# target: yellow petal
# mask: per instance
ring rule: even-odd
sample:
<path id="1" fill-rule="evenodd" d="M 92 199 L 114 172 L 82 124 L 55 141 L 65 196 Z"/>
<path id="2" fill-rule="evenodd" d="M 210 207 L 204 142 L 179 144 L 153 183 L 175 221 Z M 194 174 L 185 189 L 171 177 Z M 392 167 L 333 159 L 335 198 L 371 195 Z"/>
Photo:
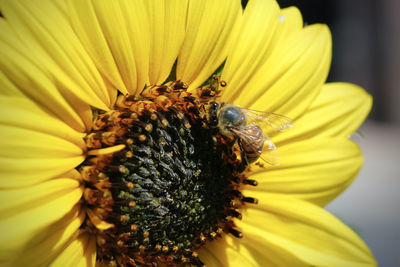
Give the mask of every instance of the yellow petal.
<path id="1" fill-rule="evenodd" d="M 223 265 L 216 257 L 216 255 L 210 251 L 210 250 L 203 246 L 199 252 L 199 256 L 202 262 L 207 266 L 209 266 L 222 267 Z"/>
<path id="2" fill-rule="evenodd" d="M 84 160 L 82 136 L 71 129 L 60 121 L 47 115 L 31 102 L 24 99 L 19 99 L 7 97 L 0 97 L 0 103 L 3 103 L 5 108 L 0 111 L 0 188 L 18 187 L 35 184 L 66 172 L 73 169 Z M 8 99 L 10 103 L 6 103 Z"/>
<path id="3" fill-rule="evenodd" d="M 225 1 L 206 0 L 202 1 L 192 1 L 189 3 L 186 33 L 185 39 L 180 53 L 178 57 L 177 72 L 177 78 L 190 84 L 189 89 L 199 87 L 222 63 L 226 57 L 241 15 L 241 6 L 240 1 Z"/>
<path id="4" fill-rule="evenodd" d="M 75 179 L 67 178 L 57 178 L 35 185 L 21 188 L 3 189 L 1 191 L 0 200 L 3 204 L 0 208 L 0 217 L 3 219 L 18 215 L 20 213 L 36 208 L 42 204 L 51 201 L 56 198 L 76 189 L 80 186 L 80 181 Z"/>
<path id="5" fill-rule="evenodd" d="M 222 239 L 218 239 L 210 243 L 207 243 L 199 252 L 200 259 L 208 266 L 266 266 L 275 267 L 279 266 L 283 267 L 290 266 L 307 266 L 290 254 L 285 255 L 285 257 L 281 257 L 280 249 L 277 250 L 273 247 L 268 245 L 259 238 L 246 233 L 243 238 L 239 239 L 233 237 L 229 235 L 224 235 Z"/>
<path id="6" fill-rule="evenodd" d="M 0 125 L 0 146 L 2 149 L 0 152 L 0 157 L 9 157 L 17 160 L 21 158 L 49 158 L 53 157 L 58 158 L 67 158 L 82 155 L 82 148 L 68 141 L 55 136 L 28 129 L 24 129 L 19 127 Z"/>
<path id="7" fill-rule="evenodd" d="M 5 197 L 10 198 L 11 204 L 2 209 L 1 216 L 0 225 L 3 232 L 0 238 L 0 248 L 8 250 L 21 249 L 24 244 L 31 241 L 45 229 L 62 218 L 71 211 L 78 202 L 82 195 L 83 189 L 80 185 L 79 180 L 71 183 L 65 188 L 60 188 L 60 186 L 66 186 L 65 182 L 63 183 L 53 184 L 53 188 L 49 188 L 47 184 L 42 187 L 53 191 L 55 193 L 47 195 L 46 192 L 39 191 L 40 187 L 26 188 L 17 189 L 10 193 L 4 192 Z M 27 203 L 23 203 L 15 199 L 17 195 L 22 195 L 31 192 L 35 195 L 25 197 Z M 20 207 L 21 205 L 25 206 L 20 210 L 16 210 L 12 207 Z"/>
<path id="8" fill-rule="evenodd" d="M 9 134 L 24 134 L 28 131 L 45 138 L 47 136 L 52 139 L 60 142 L 66 142 L 70 144 L 70 148 L 73 152 L 74 147 L 79 147 L 83 150 L 85 146 L 83 140 L 84 134 L 76 131 L 64 122 L 50 114 L 42 109 L 35 103 L 26 98 L 20 97 L 8 97 L 0 96 L 0 106 L 2 107 L 0 111 L 0 127 L 5 127 L 18 128 L 18 130 L 12 133 L 2 129 L 0 135 Z M 12 140 L 2 137 L 0 142 L 5 141 L 9 146 L 11 142 L 27 141 L 33 143 L 33 140 L 28 136 L 22 136 L 22 138 L 12 137 Z M 37 145 L 50 146 L 45 142 Z M 16 144 L 22 147 L 23 145 Z"/>
<path id="9" fill-rule="evenodd" d="M 147 13 L 143 1 L 108 1 L 70 0 L 68 4 L 70 12 L 70 17 L 74 29 L 88 53 L 104 77 L 116 88 L 122 92 L 134 94 L 140 92 L 148 81 L 149 65 L 149 43 L 150 45 L 149 23 Z"/>
<path id="10" fill-rule="evenodd" d="M 221 239 L 218 239 L 206 244 L 206 246 L 201 249 L 199 254 L 199 258 L 208 266 L 221 266 L 219 267 L 228 266 L 257 266 L 256 262 L 252 254 L 246 248 L 239 243 L 232 242 L 232 238 L 229 237 Z M 264 257 L 264 261 L 268 258 Z"/>
<path id="11" fill-rule="evenodd" d="M 125 148 L 127 146 L 123 144 L 119 144 L 121 145 L 117 145 L 110 147 L 93 150 L 88 151 L 87 155 L 89 156 L 96 155 L 104 155 L 116 152 L 121 150 Z"/>
<path id="12" fill-rule="evenodd" d="M 23 93 L 18 89 L 17 85 L 12 82 L 6 75 L 3 71 L 0 71 L 0 95 L 3 96 L 13 96 L 24 97 Z M 0 29 L 2 25 L 5 25 L 0 21 Z"/>
<path id="13" fill-rule="evenodd" d="M 72 210 L 58 221 L 44 229 L 30 240 L 22 250 L 10 253 L 6 256 L 11 257 L 7 262 L 11 266 L 46 266 L 63 251 L 69 242 L 77 236 L 77 233 L 85 218 L 85 211 L 76 205 Z"/>
<path id="14" fill-rule="evenodd" d="M 82 162 L 85 158 L 83 155 L 82 156 L 78 156 L 66 158 L 21 158 L 17 160 L 15 158 L 11 158 L 0 156 L 0 188 L 7 188 L 28 186 L 42 182 L 72 170 Z"/>
<path id="15" fill-rule="evenodd" d="M 241 91 L 249 80 L 265 61 L 271 50 L 270 44 L 273 39 L 278 23 L 279 7 L 275 0 L 253 0 L 248 3 L 244 12 L 240 27 L 239 32 L 230 51 L 225 65 L 223 70 L 222 79 L 227 82 L 227 87 L 223 89 L 224 94 L 221 98 L 228 102 L 233 102 L 231 97 Z"/>
<path id="16" fill-rule="evenodd" d="M 291 6 L 291 7 L 280 10 L 278 21 L 279 21 L 278 25 L 271 43 L 271 52 L 275 50 L 281 49 L 281 45 L 283 45 L 286 40 L 292 35 L 297 33 L 301 31 L 303 27 L 303 21 L 302 16 L 299 10 L 295 7 Z"/>
<path id="17" fill-rule="evenodd" d="M 294 120 L 304 112 L 319 93 L 320 89 L 326 78 L 329 69 L 331 56 L 331 36 L 327 27 L 323 25 L 312 25 L 290 36 L 280 48 L 273 51 L 264 63 L 253 76 L 240 93 L 229 101 L 250 109 L 273 112 L 285 115 Z"/>
<path id="18" fill-rule="evenodd" d="M 261 20 L 255 28 L 246 28 L 242 34 L 246 37 L 237 40 L 238 48 L 241 43 L 251 46 L 242 51 L 235 49 L 232 50 L 228 58 L 228 62 L 236 57 L 241 56 L 237 61 L 236 68 L 240 68 L 240 60 L 246 61 L 251 65 L 251 62 L 246 59 L 252 57 L 259 60 L 255 66 L 250 66 L 251 72 L 244 68 L 240 74 L 228 70 L 232 68 L 232 64 L 227 63 L 222 74 L 222 79 L 228 82 L 227 86 L 223 91 L 221 99 L 227 102 L 234 102 L 237 97 L 245 87 L 248 81 L 268 58 L 271 53 L 278 53 L 281 48 L 287 45 L 286 42 L 301 31 L 303 27 L 303 21 L 300 11 L 295 7 L 291 7 L 284 9 L 278 10 L 275 1 L 253 1 L 249 3 L 245 15 L 251 15 L 255 14 L 259 16 L 247 16 L 246 20 L 250 22 L 257 20 Z M 259 50 L 255 50 L 251 42 L 248 42 L 248 37 L 244 34 L 252 34 L 253 40 L 263 40 L 267 41 L 258 45 L 265 51 L 262 55 Z M 262 26 L 264 30 L 263 35 L 259 34 L 258 28 Z M 269 24 L 265 24 L 264 18 L 259 15 L 265 15 L 268 19 Z M 248 7 L 252 3 L 252 8 Z M 268 27 L 264 26 L 271 26 L 272 30 Z"/>
<path id="19" fill-rule="evenodd" d="M 312 104 L 305 114 L 297 120 L 295 127 L 277 136 L 274 140 L 276 144 L 280 144 L 302 140 L 317 137 L 349 137 L 352 133 L 356 131 L 365 119 L 371 109 L 372 99 L 370 95 L 366 93 L 363 89 L 353 84 L 341 83 L 332 83 L 323 85 L 321 93 Z"/>
<path id="20" fill-rule="evenodd" d="M 328 203 L 349 186 L 358 173 L 363 161 L 361 153 L 357 145 L 350 140 L 339 138 L 324 138 L 307 140 L 286 145 L 279 147 L 277 153 L 280 158 L 280 166 L 272 166 L 265 163 L 263 167 L 253 165 L 249 173 L 249 177 L 258 181 L 258 186 L 254 187 L 249 187 L 250 190 L 281 193 L 286 194 L 309 201 L 322 206 Z"/>
<path id="21" fill-rule="evenodd" d="M 71 241 L 68 245 L 57 257 L 49 266 L 60 267 L 58 266 L 90 267 L 90 266 L 94 267 L 96 263 L 96 243 L 94 238 L 90 234 L 86 232 L 81 232 L 76 238 L 71 240 Z"/>
<path id="22" fill-rule="evenodd" d="M 78 107 L 76 106 L 72 107 L 60 92 L 53 80 L 48 74 L 46 69 L 41 65 L 37 61 L 33 56 L 33 52 L 29 51 L 26 46 L 21 43 L 11 30 L 9 26 L 5 21 L 0 21 L 0 55 L 2 59 L 0 62 L 0 95 L 7 95 L 28 97 L 55 115 L 77 131 L 83 132 L 90 127 L 91 121 L 91 111 L 88 105 L 83 103 Z"/>
<path id="23" fill-rule="evenodd" d="M 49 0 L 39 1 L 33 1 L 24 0 L 20 1 L 8 1 L 4 4 L 3 9 L 4 15 L 14 33 L 19 37 L 25 48 L 27 56 L 37 64 L 46 70 L 46 74 L 53 82 L 64 97 L 74 106 L 77 101 L 91 105 L 98 108 L 107 110 L 110 105 L 110 98 L 108 94 L 107 89 L 101 76 L 79 40 L 70 24 L 65 4 L 60 1 L 53 1 Z M 30 76 L 35 75 L 32 72 Z"/>
<path id="24" fill-rule="evenodd" d="M 266 255 L 272 247 L 275 253 L 279 253 L 281 258 L 285 259 L 288 255 L 309 266 L 346 266 L 350 267 L 365 266 L 377 266 L 373 256 L 363 241 L 349 228 L 329 213 L 318 207 L 308 202 L 278 194 L 262 193 L 260 192 L 254 196 L 259 198 L 259 204 L 248 208 L 243 211 L 243 221 L 237 221 L 236 224 L 243 232 L 245 236 L 247 235 L 265 249 Z M 295 262 L 285 266 L 299 266 Z"/>
<path id="25" fill-rule="evenodd" d="M 255 235 L 250 231 L 245 231 L 244 237 L 239 240 L 230 236 L 223 237 L 227 240 L 227 243 L 231 243 L 231 246 L 241 253 L 245 253 L 251 257 L 254 262 L 252 266 L 281 267 L 294 266 L 299 267 L 303 266 L 305 267 L 310 265 L 305 264 L 300 261 L 294 256 L 287 253 L 283 256 L 281 250 L 272 245 L 267 243 L 261 238 Z M 257 235 L 261 235 L 260 231 Z"/>
<path id="26" fill-rule="evenodd" d="M 145 2 L 149 17 L 151 38 L 150 45 L 150 53 L 149 78 L 150 84 L 162 84 L 168 76 L 177 57 L 185 36 L 185 31 L 186 17 L 188 1 L 184 0 L 172 0 L 168 1 L 158 0 L 149 0 Z"/>
<path id="27" fill-rule="evenodd" d="M 107 222 L 100 218 L 90 209 L 88 209 L 87 212 L 87 214 L 94 226 L 98 229 L 102 231 L 105 230 L 109 229 L 115 226 L 114 225 L 114 224 L 107 223 Z"/>

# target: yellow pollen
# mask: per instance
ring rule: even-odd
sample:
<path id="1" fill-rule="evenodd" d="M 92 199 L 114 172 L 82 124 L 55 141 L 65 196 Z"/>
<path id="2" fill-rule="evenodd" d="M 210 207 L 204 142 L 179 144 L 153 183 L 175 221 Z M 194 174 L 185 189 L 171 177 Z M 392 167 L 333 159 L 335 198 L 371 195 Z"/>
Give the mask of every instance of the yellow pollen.
<path id="1" fill-rule="evenodd" d="M 121 215 L 120 217 L 120 221 L 122 222 L 126 222 L 128 219 L 129 218 L 125 215 Z"/>
<path id="2" fill-rule="evenodd" d="M 200 238 L 201 242 L 205 242 L 206 240 L 206 238 L 202 232 L 200 235 Z"/>
<path id="3" fill-rule="evenodd" d="M 125 185 L 127 185 L 127 187 L 131 189 L 134 188 L 134 184 L 131 182 L 129 182 Z"/>
<path id="4" fill-rule="evenodd" d="M 130 207 L 135 207 L 136 206 L 136 202 L 134 201 L 130 201 L 129 204 Z"/>
<path id="5" fill-rule="evenodd" d="M 157 116 L 155 113 L 152 113 L 150 117 L 151 120 L 156 121 L 158 117 Z"/>
<path id="6" fill-rule="evenodd" d="M 97 238 L 97 242 L 99 245 L 103 245 L 107 242 L 106 241 L 103 237 L 98 236 Z"/>
<path id="7" fill-rule="evenodd" d="M 126 139 L 126 144 L 128 145 L 132 145 L 134 142 L 134 140 L 130 138 Z"/>
<path id="8" fill-rule="evenodd" d="M 133 224 L 131 224 L 130 228 L 132 231 L 136 231 L 137 229 L 137 225 Z"/>
<path id="9" fill-rule="evenodd" d="M 153 128 L 152 124 L 148 124 L 145 126 L 145 130 L 149 132 L 151 132 Z"/>
<path id="10" fill-rule="evenodd" d="M 122 165 L 119 166 L 119 171 L 122 173 L 126 173 L 127 171 L 126 167 Z"/>
<path id="11" fill-rule="evenodd" d="M 139 137 L 139 141 L 143 142 L 147 140 L 145 139 L 147 139 L 145 135 L 141 134 Z"/>
<path id="12" fill-rule="evenodd" d="M 144 231 L 143 233 L 143 237 L 146 238 L 149 236 L 149 232 L 148 231 Z"/>
<path id="13" fill-rule="evenodd" d="M 107 178 L 107 175 L 105 173 L 101 172 L 97 175 L 98 178 L 103 179 Z"/>

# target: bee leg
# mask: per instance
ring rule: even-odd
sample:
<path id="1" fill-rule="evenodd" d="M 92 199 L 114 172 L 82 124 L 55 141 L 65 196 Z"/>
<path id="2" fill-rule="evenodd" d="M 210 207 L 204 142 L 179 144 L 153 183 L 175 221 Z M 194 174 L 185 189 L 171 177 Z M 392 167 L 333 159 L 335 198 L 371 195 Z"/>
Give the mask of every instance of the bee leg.
<path id="1" fill-rule="evenodd" d="M 230 148 L 232 148 L 237 140 L 236 136 L 234 139 L 228 140 L 227 144 L 226 145 Z"/>
<path id="2" fill-rule="evenodd" d="M 241 154 L 241 160 L 242 158 L 241 163 L 239 169 L 240 172 L 242 172 L 246 169 L 249 164 L 249 163 L 245 150 L 244 151 L 243 146 L 241 141 L 239 138 L 238 142 Z"/>

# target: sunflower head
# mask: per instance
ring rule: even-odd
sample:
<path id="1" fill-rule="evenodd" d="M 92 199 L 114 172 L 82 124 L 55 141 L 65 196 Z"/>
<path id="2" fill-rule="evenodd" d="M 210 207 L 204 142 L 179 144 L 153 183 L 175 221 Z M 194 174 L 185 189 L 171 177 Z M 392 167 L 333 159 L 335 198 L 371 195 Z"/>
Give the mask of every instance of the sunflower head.
<path id="1" fill-rule="evenodd" d="M 233 218 L 241 218 L 241 214 L 238 210 L 245 202 L 256 203 L 255 199 L 242 196 L 239 189 L 241 183 L 252 184 L 243 173 L 247 166 L 247 161 L 243 158 L 235 138 L 221 134 L 216 113 L 219 107 L 213 99 L 217 96 L 219 80 L 215 78 L 217 82 L 198 89 L 194 95 L 187 91 L 187 85 L 179 81 L 170 82 L 159 86 L 148 86 L 139 96 L 119 95 L 115 109 L 106 112 L 97 111 L 92 130 L 87 136 L 88 157 L 79 169 L 85 182 L 84 202 L 88 210 L 88 219 L 85 224 L 86 229 L 96 235 L 99 259 L 109 264 L 114 262 L 123 265 L 138 263 L 143 264 L 153 262 L 202 264 L 196 251 L 204 244 L 226 233 L 241 237 L 242 233 L 235 228 Z"/>

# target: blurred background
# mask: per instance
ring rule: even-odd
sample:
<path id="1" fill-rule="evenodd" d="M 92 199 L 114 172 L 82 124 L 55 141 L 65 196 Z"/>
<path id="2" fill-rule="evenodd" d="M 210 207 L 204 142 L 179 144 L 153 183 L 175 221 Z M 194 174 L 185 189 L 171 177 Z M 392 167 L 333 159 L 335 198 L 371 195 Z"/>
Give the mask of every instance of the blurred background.
<path id="1" fill-rule="evenodd" d="M 303 15 L 304 22 L 308 24 L 319 23 L 325 23 L 330 27 L 333 37 L 333 56 L 331 72 L 328 81 L 349 81 L 360 85 L 374 96 L 374 106 L 370 118 L 377 121 L 389 122 L 400 125 L 400 92 L 399 88 L 400 80 L 400 17 L 398 13 L 400 9 L 400 0 L 354 0 L 350 1 L 340 0 L 327 0 L 323 1 L 313 0 L 277 0 L 283 8 L 294 4 L 300 9 Z"/>
<path id="2" fill-rule="evenodd" d="M 332 66 L 328 81 L 346 81 L 361 85 L 374 97 L 374 105 L 368 120 L 361 128 L 360 132 L 362 136 L 357 136 L 353 138 L 360 146 L 363 151 L 365 162 L 357 179 L 344 193 L 325 208 L 330 211 L 351 227 L 363 238 L 370 248 L 378 261 L 379 266 L 390 267 L 400 266 L 400 118 L 400 17 L 398 13 L 400 9 L 400 0 L 390 0 L 278 0 L 282 8 L 293 5 L 298 7 L 302 13 L 305 24 L 322 23 L 326 24 L 331 28 L 333 39 L 333 57 Z"/>

